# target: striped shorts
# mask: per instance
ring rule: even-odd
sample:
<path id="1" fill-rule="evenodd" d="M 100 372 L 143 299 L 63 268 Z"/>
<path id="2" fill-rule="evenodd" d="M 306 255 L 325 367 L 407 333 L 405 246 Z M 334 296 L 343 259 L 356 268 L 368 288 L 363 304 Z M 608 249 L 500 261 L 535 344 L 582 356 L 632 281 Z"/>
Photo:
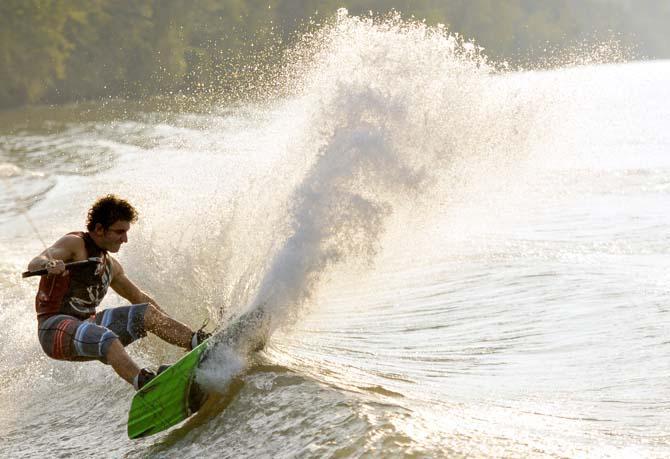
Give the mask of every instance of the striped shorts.
<path id="1" fill-rule="evenodd" d="M 49 357 L 59 360 L 81 361 L 86 360 L 98 360 L 106 363 L 105 356 L 114 339 L 118 339 L 125 346 L 142 337 L 146 336 L 146 331 L 144 327 L 144 317 L 148 304 L 139 304 L 108 309 L 98 312 L 88 320 L 81 320 L 73 316 L 61 314 L 49 317 L 39 323 L 38 332 L 39 341 L 44 351 Z"/>

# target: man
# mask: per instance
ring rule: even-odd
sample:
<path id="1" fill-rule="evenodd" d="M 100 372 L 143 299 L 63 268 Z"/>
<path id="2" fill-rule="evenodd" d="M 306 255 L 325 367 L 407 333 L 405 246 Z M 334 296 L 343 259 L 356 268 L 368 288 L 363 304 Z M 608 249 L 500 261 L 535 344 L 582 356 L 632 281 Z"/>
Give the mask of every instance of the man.
<path id="1" fill-rule="evenodd" d="M 137 219 L 137 212 L 128 202 L 113 195 L 108 195 L 97 200 L 88 212 L 87 232 L 74 232 L 66 234 L 29 263 L 28 270 L 35 271 L 46 268 L 48 274 L 41 278 L 36 299 L 39 341 L 45 353 L 52 358 L 62 360 L 99 360 L 112 366 L 115 372 L 138 390 L 156 375 L 146 368 L 140 369 L 127 353 L 124 347 L 151 332 L 170 343 L 190 350 L 211 335 L 200 330 L 195 333 L 185 325 L 169 317 L 151 297 L 137 287 L 126 275 L 120 263 L 109 253 L 117 253 L 122 245 L 128 241 L 127 234 L 131 226 Z M 107 291 L 108 286 L 130 302 L 130 306 L 118 307 L 95 312 Z M 65 263 L 85 260 L 97 256 L 102 261 L 65 269 Z"/>

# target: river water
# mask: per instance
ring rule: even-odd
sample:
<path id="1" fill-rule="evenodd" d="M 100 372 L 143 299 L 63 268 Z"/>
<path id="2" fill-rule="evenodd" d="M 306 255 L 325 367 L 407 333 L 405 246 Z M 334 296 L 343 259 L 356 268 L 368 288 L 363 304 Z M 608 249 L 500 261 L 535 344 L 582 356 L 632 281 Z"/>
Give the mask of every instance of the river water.
<path id="1" fill-rule="evenodd" d="M 281 83 L 290 90 L 255 103 L 172 109 L 165 104 L 120 102 L 30 108 L 0 113 L 0 457 L 668 457 L 670 453 L 670 112 L 670 61 L 574 66 L 542 72 L 497 72 L 443 30 L 393 21 L 381 24 L 342 16 L 299 48 Z M 208 330 L 222 330 L 239 314 L 262 305 L 272 320 L 263 325 L 268 346 L 257 354 L 218 348 L 198 377 L 218 394 L 197 416 L 163 434 L 136 441 L 126 439 L 126 419 L 133 390 L 103 364 L 56 362 L 41 354 L 32 304 L 37 281 L 19 278 L 29 260 L 65 232 L 83 229 L 86 211 L 95 197 L 112 192 L 127 197 L 141 214 L 118 256 L 128 274 L 172 315 L 196 328 L 209 318 Z M 129 347 L 130 354 L 146 367 L 173 361 L 183 353 L 151 336 Z M 103 307 L 120 306 L 124 301 L 109 293 Z"/>

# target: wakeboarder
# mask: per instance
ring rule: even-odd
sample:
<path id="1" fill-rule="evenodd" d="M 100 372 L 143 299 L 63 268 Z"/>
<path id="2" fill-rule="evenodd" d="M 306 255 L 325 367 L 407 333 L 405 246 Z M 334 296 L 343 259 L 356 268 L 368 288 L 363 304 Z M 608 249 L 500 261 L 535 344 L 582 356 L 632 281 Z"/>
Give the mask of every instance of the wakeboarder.
<path id="1" fill-rule="evenodd" d="M 86 231 L 70 232 L 29 262 L 28 270 L 32 272 L 45 269 L 47 273 L 41 277 L 35 303 L 37 316 L 39 341 L 45 353 L 52 359 L 74 361 L 97 360 L 112 366 L 116 373 L 138 390 L 156 375 L 153 371 L 138 366 L 125 350 L 126 346 L 152 332 L 168 343 L 190 350 L 210 336 L 201 329 L 194 332 L 186 325 L 168 316 L 158 303 L 128 278 L 121 264 L 110 254 L 118 252 L 123 244 L 128 242 L 128 232 L 137 219 L 137 211 L 129 202 L 114 195 L 107 195 L 97 200 L 88 211 Z M 131 303 L 125 306 L 96 311 L 109 287 Z M 65 263 L 84 262 L 68 268 Z"/>

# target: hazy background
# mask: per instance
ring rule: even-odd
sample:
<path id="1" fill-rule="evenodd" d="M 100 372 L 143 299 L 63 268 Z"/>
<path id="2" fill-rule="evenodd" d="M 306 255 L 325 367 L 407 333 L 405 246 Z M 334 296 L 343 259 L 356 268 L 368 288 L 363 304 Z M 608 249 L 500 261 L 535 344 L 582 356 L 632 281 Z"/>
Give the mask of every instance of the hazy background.
<path id="1" fill-rule="evenodd" d="M 582 49 L 581 55 L 594 56 L 593 49 L 605 42 L 624 51 L 616 55 L 637 59 L 667 58 L 670 53 L 670 2 L 649 0 L 438 0 L 249 0 L 82 0 L 60 1 L 32 0 L 1 0 L 0 5 L 0 109 L 36 103 L 57 103 L 112 97 L 136 98 L 150 96 L 197 95 L 199 101 L 205 96 L 233 99 L 273 89 L 272 76 L 281 67 L 283 50 L 301 35 L 317 28 L 322 21 L 332 20 L 337 9 L 345 6 L 351 14 L 385 15 L 395 10 L 403 16 L 445 26 L 480 45 L 492 61 L 515 68 L 544 67 L 574 62 L 574 58 L 560 57 Z"/>

